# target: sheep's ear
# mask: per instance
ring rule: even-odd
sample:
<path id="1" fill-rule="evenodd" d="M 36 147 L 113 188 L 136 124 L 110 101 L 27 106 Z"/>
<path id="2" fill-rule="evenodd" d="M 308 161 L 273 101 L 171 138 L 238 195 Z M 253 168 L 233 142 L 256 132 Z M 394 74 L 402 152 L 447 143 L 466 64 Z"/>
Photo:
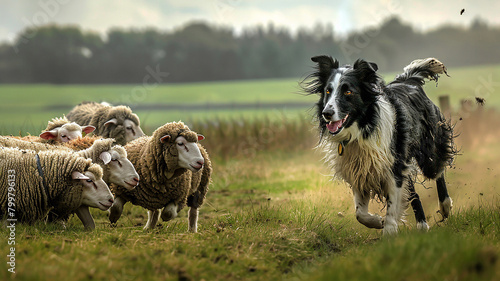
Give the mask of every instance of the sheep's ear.
<path id="1" fill-rule="evenodd" d="M 86 133 L 87 134 L 91 133 L 92 132 L 96 129 L 94 126 L 88 125 L 84 127 L 82 127 L 82 132 Z"/>
<path id="2" fill-rule="evenodd" d="M 104 126 L 111 125 L 111 124 L 116 125 L 117 123 L 117 119 L 115 118 L 113 118 L 104 123 Z"/>
<path id="3" fill-rule="evenodd" d="M 40 137 L 47 140 L 56 139 L 58 135 L 58 131 L 56 130 L 52 130 L 50 131 L 46 131 L 40 134 L 39 137 Z"/>
<path id="4" fill-rule="evenodd" d="M 171 137 L 170 135 L 166 135 L 160 138 L 160 142 L 165 143 L 169 141 Z"/>
<path id="5" fill-rule="evenodd" d="M 72 179 L 85 180 L 91 179 L 90 178 L 81 173 L 77 171 L 73 171 L 72 174 Z"/>
<path id="6" fill-rule="evenodd" d="M 99 156 L 99 157 L 104 163 L 106 165 L 110 162 L 112 158 L 110 153 L 106 151 L 104 152 L 102 152 Z"/>
<path id="7" fill-rule="evenodd" d="M 204 140 L 205 138 L 203 135 L 199 134 L 198 135 L 198 141 Z"/>

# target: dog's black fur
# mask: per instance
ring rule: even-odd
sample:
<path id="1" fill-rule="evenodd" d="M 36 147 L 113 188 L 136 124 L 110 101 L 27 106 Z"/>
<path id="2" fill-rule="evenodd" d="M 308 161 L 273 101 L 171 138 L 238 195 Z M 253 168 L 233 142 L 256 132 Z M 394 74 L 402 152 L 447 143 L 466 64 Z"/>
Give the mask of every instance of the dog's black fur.
<path id="1" fill-rule="evenodd" d="M 401 188 L 405 179 L 409 181 L 410 198 L 418 222 L 425 223 L 425 217 L 418 196 L 414 190 L 412 180 L 408 176 L 408 170 L 415 161 L 424 176 L 431 179 L 437 179 L 438 194 L 441 205 L 448 197 L 443 173 L 447 165 L 451 165 L 455 153 L 452 126 L 445 119 L 438 108 L 427 96 L 422 87 L 426 79 L 437 81 L 440 73 L 446 73 L 446 69 L 442 63 L 432 58 L 416 61 L 406 67 L 404 72 L 396 77 L 393 81 L 386 85 L 383 80 L 376 72 L 378 68 L 376 64 L 359 59 L 352 65 L 339 66 L 339 62 L 329 56 L 317 56 L 310 59 L 317 64 L 316 71 L 307 77 L 302 84 L 305 91 L 310 94 L 317 94 L 319 99 L 316 105 L 316 118 L 322 142 L 345 144 L 345 153 L 349 153 L 349 143 L 353 142 L 353 134 L 341 132 L 357 130 L 359 138 L 368 139 L 381 128 L 382 117 L 380 113 L 382 101 L 394 112 L 394 125 L 390 146 L 393 157 L 392 172 L 397 188 Z M 449 209 L 441 210 L 443 217 L 448 217 Z M 326 128 L 329 123 L 330 129 Z"/>

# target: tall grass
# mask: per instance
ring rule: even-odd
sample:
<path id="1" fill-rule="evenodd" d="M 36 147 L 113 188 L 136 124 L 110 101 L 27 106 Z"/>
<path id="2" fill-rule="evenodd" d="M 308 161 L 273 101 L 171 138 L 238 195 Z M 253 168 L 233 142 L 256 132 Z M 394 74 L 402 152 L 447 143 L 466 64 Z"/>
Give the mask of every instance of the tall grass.
<path id="1" fill-rule="evenodd" d="M 317 145 L 317 133 L 312 124 L 310 116 L 302 115 L 295 118 L 288 117 L 284 114 L 279 118 L 271 118 L 267 115 L 259 118 L 251 119 L 238 118 L 224 119 L 218 118 L 210 121 L 202 120 L 194 120 L 187 122 L 191 129 L 204 134 L 206 138 L 202 143 L 209 152 L 211 156 L 225 160 L 237 158 L 244 158 L 253 157 L 260 152 L 273 151 L 282 151 L 291 153 L 298 151 L 309 150 Z"/>

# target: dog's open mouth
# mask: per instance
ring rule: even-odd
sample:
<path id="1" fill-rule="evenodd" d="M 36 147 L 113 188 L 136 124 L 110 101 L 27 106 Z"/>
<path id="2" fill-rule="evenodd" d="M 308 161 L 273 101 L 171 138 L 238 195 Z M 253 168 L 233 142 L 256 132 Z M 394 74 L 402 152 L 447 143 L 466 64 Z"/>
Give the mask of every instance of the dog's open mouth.
<path id="1" fill-rule="evenodd" d="M 347 114 L 343 119 L 336 121 L 330 121 L 326 126 L 329 131 L 334 135 L 339 133 L 343 128 L 343 125 L 346 121 L 349 116 L 349 114 Z"/>

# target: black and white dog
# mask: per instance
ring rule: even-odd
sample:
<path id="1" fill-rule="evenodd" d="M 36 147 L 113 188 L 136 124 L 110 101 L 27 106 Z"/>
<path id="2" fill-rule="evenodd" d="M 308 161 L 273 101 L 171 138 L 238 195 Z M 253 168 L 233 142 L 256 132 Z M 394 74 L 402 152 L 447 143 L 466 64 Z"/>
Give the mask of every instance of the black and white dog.
<path id="1" fill-rule="evenodd" d="M 420 171 L 426 178 L 436 179 L 441 214 L 447 219 L 452 206 L 452 201 L 447 192 L 444 175 L 445 168 L 452 163 L 455 152 L 452 128 L 442 115 L 439 109 L 427 96 L 422 87 L 426 78 L 437 81 L 439 74 L 446 73 L 446 68 L 441 62 L 434 58 L 413 61 L 395 80 L 386 85 L 383 80 L 376 72 L 378 68 L 376 64 L 359 59 L 352 65 L 339 66 L 339 62 L 329 56 L 316 56 L 311 59 L 317 64 L 317 71 L 306 78 L 303 87 L 307 93 L 320 95 L 317 104 L 317 118 L 320 134 L 320 146 L 326 153 L 325 159 L 337 175 L 349 183 L 353 191 L 357 220 L 368 227 L 382 229 L 384 234 L 397 233 L 398 224 L 410 202 L 414 211 L 418 228 L 427 230 L 428 226 L 420 200 L 414 188 L 415 174 Z M 385 219 L 368 212 L 369 200 L 376 196 L 383 200 L 387 206 Z"/>

